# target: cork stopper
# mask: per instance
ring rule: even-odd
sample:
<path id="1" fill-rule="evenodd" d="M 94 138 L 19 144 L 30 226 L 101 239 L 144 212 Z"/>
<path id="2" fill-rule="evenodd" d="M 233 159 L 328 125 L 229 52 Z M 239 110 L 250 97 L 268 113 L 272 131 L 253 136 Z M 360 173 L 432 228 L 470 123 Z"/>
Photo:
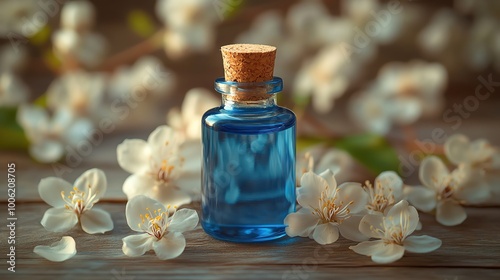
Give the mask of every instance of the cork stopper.
<path id="1" fill-rule="evenodd" d="M 267 45 L 249 44 L 234 44 L 221 47 L 224 69 L 225 80 L 243 83 L 260 82 L 269 81 L 273 79 L 274 64 L 276 55 L 276 47 Z M 256 101 L 266 99 L 269 97 L 263 88 L 254 92 L 237 92 L 235 96 L 231 96 L 232 100 L 243 101 Z"/>

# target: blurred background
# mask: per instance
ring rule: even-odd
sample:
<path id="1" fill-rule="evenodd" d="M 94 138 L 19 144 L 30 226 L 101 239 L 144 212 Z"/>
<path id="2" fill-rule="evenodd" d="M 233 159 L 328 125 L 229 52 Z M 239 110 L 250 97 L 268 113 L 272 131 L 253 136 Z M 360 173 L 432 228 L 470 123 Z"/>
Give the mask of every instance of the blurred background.
<path id="1" fill-rule="evenodd" d="M 329 159 L 341 168 L 359 163 L 356 174 L 374 174 L 391 168 L 406 177 L 414 177 L 419 160 L 426 154 L 442 154 L 442 145 L 447 136 L 460 132 L 474 138 L 486 138 L 496 145 L 500 144 L 499 124 L 500 58 L 500 2 L 492 0 L 419 1 L 403 0 L 384 1 L 370 0 L 335 1 L 327 0 L 196 0 L 118 1 L 0 0 L 0 146 L 2 156 L 30 155 L 37 164 L 64 163 L 66 154 L 84 142 L 96 147 L 111 140 L 111 150 L 125 138 L 145 138 L 157 125 L 168 124 L 175 128 L 183 139 L 199 139 L 199 121 L 203 112 L 218 104 L 220 97 L 212 90 L 214 79 L 223 75 L 220 46 L 233 43 L 256 43 L 273 45 L 278 48 L 275 75 L 284 78 L 285 89 L 279 98 L 280 104 L 294 110 L 299 120 L 299 151 L 311 151 L 320 166 L 323 150 L 332 147 L 342 150 Z"/>

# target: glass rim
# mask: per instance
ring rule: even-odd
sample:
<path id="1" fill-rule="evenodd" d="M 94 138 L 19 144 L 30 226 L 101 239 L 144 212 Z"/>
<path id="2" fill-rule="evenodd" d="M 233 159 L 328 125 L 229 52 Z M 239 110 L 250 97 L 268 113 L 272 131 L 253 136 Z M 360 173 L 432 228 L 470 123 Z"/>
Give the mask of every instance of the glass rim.
<path id="1" fill-rule="evenodd" d="M 279 77 L 274 76 L 272 80 L 261 82 L 241 82 L 227 81 L 222 77 L 216 79 L 214 83 L 214 87 L 216 91 L 222 94 L 233 94 L 236 87 L 239 92 L 248 92 L 255 91 L 255 89 L 265 89 L 265 93 L 270 95 L 278 93 L 283 90 L 283 80 Z"/>

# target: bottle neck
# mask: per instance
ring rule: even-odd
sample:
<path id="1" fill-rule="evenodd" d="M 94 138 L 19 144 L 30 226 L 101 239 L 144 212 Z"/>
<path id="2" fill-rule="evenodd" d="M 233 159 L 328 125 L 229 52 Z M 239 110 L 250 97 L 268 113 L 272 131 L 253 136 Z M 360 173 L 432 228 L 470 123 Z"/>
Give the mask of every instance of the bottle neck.
<path id="1" fill-rule="evenodd" d="M 249 100 L 251 101 L 236 99 L 235 100 L 234 96 L 226 94 L 222 94 L 222 106 L 228 110 L 233 109 L 256 108 L 271 108 L 277 106 L 277 100 L 276 95 L 272 94 L 268 98 L 259 100 Z"/>
<path id="2" fill-rule="evenodd" d="M 242 83 L 238 82 L 226 81 L 222 78 L 216 79 L 214 84 L 215 88 L 222 96 L 222 104 L 223 108 L 228 110 L 235 109 L 253 109 L 272 108 L 277 106 L 276 94 L 282 91 L 283 85 L 282 79 L 278 77 L 275 77 L 271 80 L 262 82 L 250 82 Z"/>

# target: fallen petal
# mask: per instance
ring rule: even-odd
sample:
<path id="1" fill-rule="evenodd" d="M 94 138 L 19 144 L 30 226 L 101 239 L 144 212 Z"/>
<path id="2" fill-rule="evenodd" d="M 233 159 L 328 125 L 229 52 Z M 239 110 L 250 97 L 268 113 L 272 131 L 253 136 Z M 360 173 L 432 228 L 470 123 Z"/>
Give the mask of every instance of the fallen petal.
<path id="1" fill-rule="evenodd" d="M 51 261 L 56 262 L 61 262 L 71 258 L 77 253 L 75 240 L 69 236 L 65 236 L 59 241 L 55 242 L 49 246 L 39 245 L 34 248 L 33 252 Z"/>

